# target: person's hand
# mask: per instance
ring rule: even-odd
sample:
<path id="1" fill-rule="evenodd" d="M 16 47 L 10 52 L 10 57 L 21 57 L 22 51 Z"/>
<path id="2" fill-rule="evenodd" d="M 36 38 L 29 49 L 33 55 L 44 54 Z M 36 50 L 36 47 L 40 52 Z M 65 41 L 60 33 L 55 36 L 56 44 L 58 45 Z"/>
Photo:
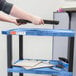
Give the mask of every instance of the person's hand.
<path id="1" fill-rule="evenodd" d="M 35 16 L 34 16 L 32 20 L 32 23 L 36 25 L 40 25 L 45 23 L 44 22 L 42 18 Z"/>
<path id="2" fill-rule="evenodd" d="M 18 23 L 16 18 L 15 20 L 14 18 L 13 23 L 18 26 L 25 24 L 27 23 Z"/>

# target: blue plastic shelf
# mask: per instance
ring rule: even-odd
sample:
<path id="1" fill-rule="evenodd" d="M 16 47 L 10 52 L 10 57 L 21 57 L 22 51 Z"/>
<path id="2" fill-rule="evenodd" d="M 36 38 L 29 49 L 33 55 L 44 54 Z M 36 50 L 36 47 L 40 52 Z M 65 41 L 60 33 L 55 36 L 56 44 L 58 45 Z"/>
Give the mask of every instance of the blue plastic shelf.
<path id="1" fill-rule="evenodd" d="M 68 70 L 68 65 L 69 64 L 65 63 L 55 60 L 51 60 L 50 63 L 55 65 L 59 64 L 63 64 L 64 66 L 64 68 L 63 69 L 55 67 L 53 67 L 57 69 L 49 68 L 44 68 L 32 69 L 28 70 L 21 67 L 16 67 L 8 68 L 8 72 L 15 72 L 20 73 L 24 73 L 37 74 L 43 74 L 52 75 L 65 76 L 72 76 L 72 72 L 68 72 L 67 68 Z M 20 60 L 16 61 L 17 62 Z M 66 69 L 66 70 L 65 71 L 65 69 Z"/>
<path id="2" fill-rule="evenodd" d="M 63 75 L 63 74 L 67 76 L 72 76 L 72 72 L 63 71 L 59 71 L 47 68 L 36 69 L 28 70 L 25 69 L 20 67 L 11 67 L 13 68 L 8 68 L 8 72 L 13 72 L 20 73 L 24 73 L 37 74 L 41 74 L 54 75 Z"/>
<path id="3" fill-rule="evenodd" d="M 73 30 L 59 29 L 55 30 L 51 29 L 47 29 L 33 28 L 17 28 L 19 29 L 14 29 L 2 31 L 2 34 L 11 35 L 27 35 L 40 36 L 59 36 L 70 37 L 74 37 L 76 32 Z"/>

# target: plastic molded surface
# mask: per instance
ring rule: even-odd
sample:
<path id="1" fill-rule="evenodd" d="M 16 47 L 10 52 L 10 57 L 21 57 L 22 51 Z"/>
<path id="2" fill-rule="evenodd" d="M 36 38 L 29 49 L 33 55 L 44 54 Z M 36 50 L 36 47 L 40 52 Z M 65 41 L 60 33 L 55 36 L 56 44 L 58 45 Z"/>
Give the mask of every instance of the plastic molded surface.
<path id="1" fill-rule="evenodd" d="M 17 28 L 19 29 L 14 29 L 3 31 L 2 30 L 2 34 L 11 35 L 27 35 L 40 36 L 61 36 L 70 37 L 74 37 L 75 35 L 75 31 L 73 30 L 59 29 L 55 30 L 57 29 L 53 30 L 55 29 L 46 29 L 32 28 Z"/>
<path id="2" fill-rule="evenodd" d="M 62 69 L 55 66 L 53 67 L 55 68 L 46 68 L 32 69 L 28 70 L 21 67 L 16 67 L 8 68 L 8 72 L 15 72 L 22 73 L 26 73 L 39 74 L 45 74 L 52 75 L 65 76 L 63 75 L 68 76 L 72 76 L 72 72 L 68 72 L 68 64 L 60 61 L 55 60 L 51 60 L 50 63 L 55 65 L 60 64 L 64 65 L 64 69 L 63 67 Z M 17 62 L 20 60 L 16 61 Z"/>

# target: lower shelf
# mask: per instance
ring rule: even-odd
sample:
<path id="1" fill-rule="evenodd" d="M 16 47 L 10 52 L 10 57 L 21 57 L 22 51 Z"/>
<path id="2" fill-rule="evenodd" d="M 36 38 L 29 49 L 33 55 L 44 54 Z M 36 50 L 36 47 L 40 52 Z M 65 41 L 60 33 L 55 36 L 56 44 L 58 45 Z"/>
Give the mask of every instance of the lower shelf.
<path id="1" fill-rule="evenodd" d="M 11 67 L 13 68 L 8 68 L 8 72 L 12 72 L 23 73 L 28 73 L 32 74 L 30 73 L 35 74 L 42 74 L 55 75 L 63 75 L 63 74 L 67 76 L 72 76 L 72 73 L 71 72 L 63 71 L 58 70 L 60 71 L 48 68 L 43 68 L 37 69 L 27 70 L 21 67 Z"/>
<path id="2" fill-rule="evenodd" d="M 8 68 L 8 72 L 13 72 L 20 73 L 24 73 L 37 74 L 44 74 L 51 75 L 64 76 L 72 76 L 72 72 L 68 72 L 66 68 L 66 71 L 64 67 L 64 69 L 60 69 L 56 67 L 50 68 L 42 68 L 34 69 L 30 69 L 28 70 L 21 67 L 11 67 L 13 68 Z M 53 60 L 55 61 L 51 61 L 50 63 L 56 64 L 60 62 Z M 63 63 L 63 65 L 64 65 L 64 64 Z"/>

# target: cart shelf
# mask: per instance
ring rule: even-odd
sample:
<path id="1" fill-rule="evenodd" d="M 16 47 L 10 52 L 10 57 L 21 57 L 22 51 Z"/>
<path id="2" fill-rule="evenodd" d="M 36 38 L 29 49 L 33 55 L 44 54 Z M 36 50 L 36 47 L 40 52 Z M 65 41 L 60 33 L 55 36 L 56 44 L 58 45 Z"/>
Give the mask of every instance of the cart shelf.
<path id="1" fill-rule="evenodd" d="M 55 30 L 57 29 L 53 30 L 55 29 L 45 29 L 31 28 L 17 28 L 19 29 L 14 29 L 2 31 L 2 34 L 11 35 L 26 35 L 39 36 L 59 36 L 70 37 L 74 37 L 75 35 L 75 31 L 73 30 L 59 29 Z"/>
<path id="2" fill-rule="evenodd" d="M 15 66 L 11 68 L 8 68 L 8 72 L 15 72 L 20 73 L 24 73 L 37 74 L 41 74 L 54 75 L 63 75 L 63 74 L 68 76 L 72 76 L 72 72 L 68 72 L 68 65 L 69 67 L 68 63 L 65 63 L 61 61 L 57 60 L 50 60 L 50 63 L 54 65 L 60 64 L 64 65 L 64 68 L 59 68 L 55 66 L 54 66 L 51 68 L 43 68 L 31 69 L 27 70 L 27 69 L 21 67 L 17 67 L 17 65 L 15 68 Z M 17 63 L 18 61 L 22 61 L 20 60 L 19 60 L 14 63 Z M 42 59 L 42 61 L 43 61 L 43 60 Z"/>
<path id="3" fill-rule="evenodd" d="M 26 70 L 24 68 L 18 67 L 11 67 L 13 68 L 8 68 L 8 72 L 13 72 L 20 73 L 24 73 L 37 74 L 41 74 L 54 75 L 63 75 L 63 74 L 67 76 L 72 76 L 72 72 L 63 71 L 59 71 L 47 68 L 38 69 Z"/>

